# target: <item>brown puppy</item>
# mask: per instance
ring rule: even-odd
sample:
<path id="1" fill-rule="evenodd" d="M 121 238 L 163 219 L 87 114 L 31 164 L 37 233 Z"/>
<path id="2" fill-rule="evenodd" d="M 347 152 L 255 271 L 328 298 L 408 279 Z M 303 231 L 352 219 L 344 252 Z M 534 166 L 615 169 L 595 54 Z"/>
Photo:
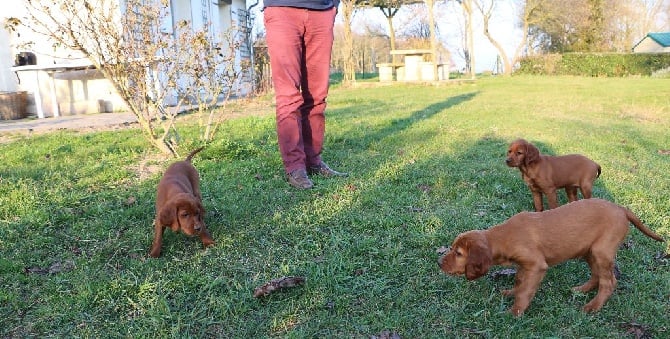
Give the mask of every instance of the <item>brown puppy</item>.
<path id="1" fill-rule="evenodd" d="M 565 188 L 569 203 L 578 200 L 577 191 L 580 187 L 584 200 L 592 197 L 593 182 L 601 175 L 601 168 L 598 164 L 584 156 L 577 154 L 561 156 L 553 156 L 541 155 L 539 151 L 535 146 L 523 139 L 517 139 L 508 147 L 506 162 L 507 166 L 519 168 L 523 179 L 532 192 L 534 207 L 537 212 L 544 210 L 542 194 L 546 195 L 549 209 L 558 208 L 557 189 Z"/>
<path id="2" fill-rule="evenodd" d="M 572 288 L 576 291 L 587 292 L 597 288 L 597 295 L 582 308 L 587 312 L 595 312 L 599 310 L 614 291 L 617 282 L 613 273 L 616 251 L 628 233 L 629 222 L 633 223 L 642 233 L 658 241 L 664 241 L 661 237 L 648 228 L 628 209 L 602 199 L 585 199 L 543 212 L 522 212 L 512 217 L 503 223 L 486 230 L 476 230 L 463 233 L 457 236 L 448 252 L 439 259 L 438 263 L 442 271 L 451 275 L 464 275 L 469 281 L 485 275 L 492 265 L 517 265 L 514 289 L 502 291 L 503 295 L 514 296 L 514 303 L 509 312 L 518 317 L 526 310 L 535 294 L 548 268 L 573 258 L 582 258 L 590 265 L 591 277 L 585 284 Z"/>
<path id="3" fill-rule="evenodd" d="M 154 222 L 154 239 L 149 255 L 154 258 L 159 257 L 161 252 L 163 231 L 168 226 L 176 233 L 180 230 L 188 236 L 198 235 L 205 247 L 215 244 L 208 231 L 202 219 L 205 212 L 201 201 L 202 197 L 199 187 L 199 173 L 191 163 L 191 158 L 204 148 L 202 147 L 191 152 L 184 161 L 178 161 L 169 166 L 158 185 L 156 201 L 156 214 Z"/>

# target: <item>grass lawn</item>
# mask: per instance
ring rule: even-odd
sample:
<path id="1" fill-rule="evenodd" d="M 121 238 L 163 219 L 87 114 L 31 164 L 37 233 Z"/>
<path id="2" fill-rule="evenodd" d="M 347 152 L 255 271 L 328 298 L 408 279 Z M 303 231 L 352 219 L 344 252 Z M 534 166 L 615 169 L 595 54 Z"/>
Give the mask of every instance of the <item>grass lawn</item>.
<path id="1" fill-rule="evenodd" d="M 642 78 L 517 77 L 480 79 L 476 82 L 441 86 L 395 85 L 372 88 L 331 88 L 324 159 L 335 169 L 350 172 L 349 178 L 326 179 L 315 177 L 315 188 L 304 192 L 290 188 L 283 177 L 277 146 L 271 97 L 256 98 L 253 104 L 264 112 L 225 121 L 216 140 L 193 159 L 201 175 L 207 224 L 217 244 L 204 251 L 198 239 L 166 231 L 162 258 L 146 258 L 152 239 L 155 188 L 162 172 L 173 159 L 162 159 L 136 129 L 87 133 L 61 131 L 17 139 L 0 145 L 0 337 L 289 337 L 388 337 L 396 334 L 403 338 L 502 337 L 669 337 L 670 329 L 670 259 L 664 258 L 669 245 L 651 240 L 632 228 L 616 259 L 622 274 L 616 291 L 600 313 L 584 314 L 580 310 L 595 294 L 574 293 L 569 289 L 588 280 L 588 267 L 578 260 L 551 268 L 525 315 L 516 319 L 506 312 L 513 302 L 499 293 L 513 284 L 513 275 L 492 275 L 473 281 L 444 275 L 438 270 L 436 249 L 449 245 L 459 232 L 490 227 L 519 212 L 532 210 L 532 199 L 517 170 L 504 165 L 507 143 L 518 137 L 526 138 L 547 154 L 582 153 L 600 164 L 604 171 L 595 184 L 594 195 L 630 207 L 653 230 L 670 240 L 670 80 Z M 306 284 L 257 299 L 252 296 L 254 288 L 282 276 L 305 276 Z M 183 119 L 184 140 L 196 135 L 195 119 Z"/>

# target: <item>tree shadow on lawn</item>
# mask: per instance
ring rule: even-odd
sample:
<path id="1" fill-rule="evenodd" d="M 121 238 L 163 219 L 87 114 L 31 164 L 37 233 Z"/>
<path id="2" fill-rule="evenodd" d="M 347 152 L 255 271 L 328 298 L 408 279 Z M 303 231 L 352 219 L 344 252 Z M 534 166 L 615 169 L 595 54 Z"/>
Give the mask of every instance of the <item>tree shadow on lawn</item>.
<path id="1" fill-rule="evenodd" d="M 326 146 L 331 148 L 332 144 L 336 144 L 342 142 L 351 142 L 355 147 L 359 148 L 368 146 L 373 143 L 395 135 L 409 128 L 420 121 L 429 119 L 436 114 L 447 111 L 450 108 L 471 100 L 479 93 L 475 91 L 457 95 L 450 97 L 445 100 L 430 104 L 424 108 L 413 112 L 408 116 L 401 118 L 392 120 L 388 126 L 378 129 L 370 130 L 367 126 L 363 126 L 363 135 L 352 126 L 349 130 L 344 131 L 338 136 L 327 135 L 328 141 Z M 349 113 L 352 111 L 350 107 L 335 109 L 331 113 L 334 118 L 350 121 L 363 113 L 366 115 L 379 110 L 380 107 L 388 107 L 382 103 L 366 103 L 367 108 L 361 109 L 357 108 L 354 113 Z M 388 115 L 388 111 L 379 111 L 377 114 Z M 360 135 L 357 141 L 350 136 L 352 136 Z"/>

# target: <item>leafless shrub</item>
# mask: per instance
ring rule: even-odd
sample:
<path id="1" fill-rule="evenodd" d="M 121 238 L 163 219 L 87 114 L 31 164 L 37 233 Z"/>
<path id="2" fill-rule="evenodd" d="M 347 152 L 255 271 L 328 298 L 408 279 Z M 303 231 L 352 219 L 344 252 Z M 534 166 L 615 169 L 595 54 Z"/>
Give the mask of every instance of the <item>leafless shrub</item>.
<path id="1" fill-rule="evenodd" d="M 23 0 L 28 12 L 24 20 L 13 18 L 5 23 L 13 28 L 22 25 L 60 46 L 80 52 L 109 80 L 120 97 L 136 117 L 146 138 L 164 153 L 177 156 L 180 137 L 175 123 L 177 114 L 187 108 L 196 107 L 198 112 L 207 117 L 201 125 L 201 140 L 206 143 L 211 141 L 224 113 L 225 103 L 241 89 L 241 82 L 250 68 L 248 62 L 238 62 L 237 53 L 244 38 L 235 26 L 217 36 L 218 32 L 210 32 L 206 26 L 199 30 L 186 21 L 171 23 L 168 0 L 43 0 L 39 1 Z M 164 108 L 168 104 L 175 107 L 168 110 Z"/>

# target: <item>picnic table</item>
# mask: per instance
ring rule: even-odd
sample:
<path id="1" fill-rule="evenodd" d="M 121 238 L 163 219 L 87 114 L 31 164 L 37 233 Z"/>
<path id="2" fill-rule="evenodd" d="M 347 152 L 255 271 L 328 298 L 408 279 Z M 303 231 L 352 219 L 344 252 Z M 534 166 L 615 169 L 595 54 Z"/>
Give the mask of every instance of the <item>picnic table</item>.
<path id="1" fill-rule="evenodd" d="M 425 81 L 444 80 L 448 79 L 448 69 L 446 64 L 437 64 L 439 78 L 435 79 L 432 61 L 424 61 L 427 56 L 432 56 L 432 51 L 428 49 L 409 49 L 407 50 L 392 50 L 389 54 L 403 56 L 403 63 L 383 63 L 377 64 L 379 71 L 379 75 L 380 81 L 393 81 L 393 74 L 396 74 L 396 81 L 412 82 L 413 81 Z"/>

